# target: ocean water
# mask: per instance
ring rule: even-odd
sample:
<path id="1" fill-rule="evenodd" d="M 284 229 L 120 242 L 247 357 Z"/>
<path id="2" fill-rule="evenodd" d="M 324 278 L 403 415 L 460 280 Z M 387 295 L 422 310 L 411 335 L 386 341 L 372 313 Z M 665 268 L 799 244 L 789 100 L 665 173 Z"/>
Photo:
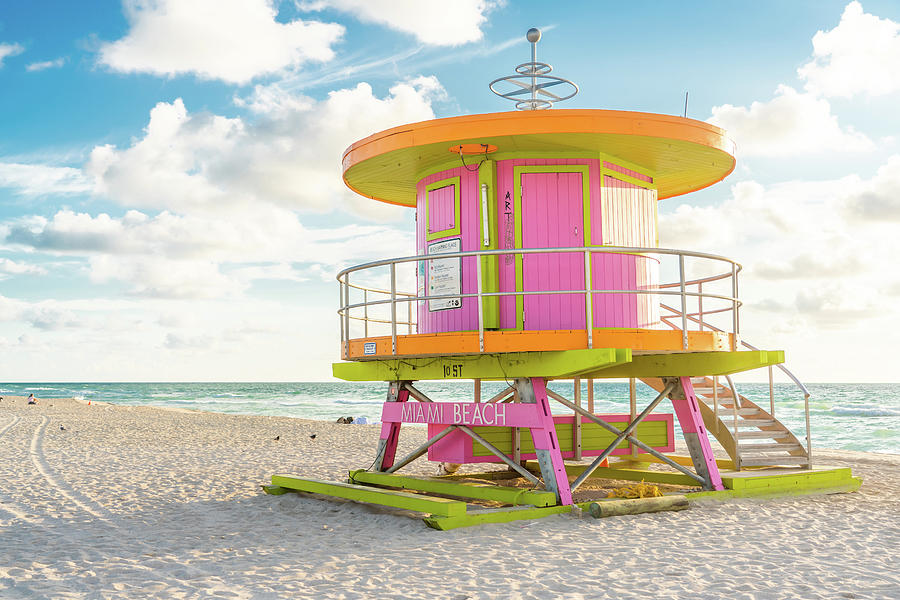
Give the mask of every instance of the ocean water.
<path id="1" fill-rule="evenodd" d="M 283 416 L 332 421 L 342 416 L 365 417 L 372 421 L 379 420 L 388 385 L 383 383 L 299 383 L 0 383 L 0 395 L 27 395 L 32 392 L 39 398 L 69 397 L 127 405 L 151 405 L 237 414 Z M 900 454 L 900 384 L 810 384 L 810 409 L 813 446 L 851 450 Z M 793 384 L 775 384 L 776 417 L 787 425 L 802 442 L 805 438 L 804 397 Z M 595 382 L 595 411 L 615 413 L 628 412 L 628 382 Z M 472 398 L 472 382 L 439 381 L 417 383 L 417 387 L 437 401 L 466 401 Z M 769 406 L 768 384 L 738 384 L 738 391 L 767 410 Z M 646 386 L 638 384 L 638 409 L 656 396 L 655 392 Z M 482 395 L 485 400 L 506 386 L 499 382 L 484 382 Z M 552 382 L 550 387 L 566 397 L 572 398 L 572 382 Z M 557 403 L 553 403 L 555 412 L 564 414 L 569 411 Z M 586 384 L 583 384 L 582 398 L 586 398 Z M 664 402 L 657 411 L 666 411 Z"/>

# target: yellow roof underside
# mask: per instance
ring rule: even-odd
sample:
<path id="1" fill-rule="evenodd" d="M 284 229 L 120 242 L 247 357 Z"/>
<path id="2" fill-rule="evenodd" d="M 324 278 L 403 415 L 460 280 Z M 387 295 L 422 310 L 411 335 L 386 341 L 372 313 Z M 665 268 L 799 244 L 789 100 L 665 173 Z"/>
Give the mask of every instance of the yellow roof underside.
<path id="1" fill-rule="evenodd" d="M 457 158 L 449 152 L 450 146 L 471 143 L 496 145 L 498 151 L 490 155 L 494 159 L 560 156 L 590 158 L 602 153 L 643 168 L 653 176 L 660 199 L 680 195 L 706 187 L 721 180 L 735 168 L 734 143 L 725 136 L 724 130 L 704 122 L 666 115 L 608 110 L 554 110 L 526 111 L 471 115 L 421 122 L 385 130 L 354 143 L 345 153 L 343 159 L 343 176 L 346 184 L 357 193 L 380 201 L 415 207 L 417 181 L 425 175 L 460 164 Z M 477 163 L 479 156 L 467 156 L 467 163 Z"/>

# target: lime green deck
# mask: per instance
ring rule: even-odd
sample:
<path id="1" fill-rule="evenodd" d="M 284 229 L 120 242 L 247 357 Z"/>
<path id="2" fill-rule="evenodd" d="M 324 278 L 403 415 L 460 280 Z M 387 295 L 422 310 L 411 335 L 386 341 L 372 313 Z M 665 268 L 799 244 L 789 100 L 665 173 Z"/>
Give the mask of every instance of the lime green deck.
<path id="1" fill-rule="evenodd" d="M 600 379 L 608 378 L 725 375 L 784 363 L 784 351 L 696 352 L 632 355 L 630 349 L 597 348 L 591 349 L 483 354 L 394 359 L 377 359 L 362 361 L 333 363 L 333 376 L 348 381 L 374 381 L 464 379 L 502 380 L 520 377 L 542 377 L 550 379 L 563 379 L 577 377 Z"/>

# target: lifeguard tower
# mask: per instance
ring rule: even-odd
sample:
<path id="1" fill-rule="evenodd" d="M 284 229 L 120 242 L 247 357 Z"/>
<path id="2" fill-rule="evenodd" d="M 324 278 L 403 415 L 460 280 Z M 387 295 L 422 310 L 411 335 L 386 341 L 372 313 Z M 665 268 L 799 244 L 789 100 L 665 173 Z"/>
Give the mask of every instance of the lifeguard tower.
<path id="1" fill-rule="evenodd" d="M 334 376 L 349 381 L 384 381 L 387 388 L 380 439 L 371 468 L 352 472 L 347 484 L 276 475 L 268 491 L 298 490 L 408 508 L 432 514 L 425 522 L 442 529 L 483 522 L 530 518 L 572 510 L 574 493 L 592 476 L 682 484 L 696 493 L 746 493 L 858 488 L 848 469 L 812 469 L 807 390 L 783 365 L 783 351 L 757 349 L 740 338 L 739 263 L 722 256 L 658 247 L 657 202 L 714 185 L 735 169 L 734 144 L 719 127 L 683 117 L 623 111 L 546 109 L 578 92 L 576 84 L 551 74 L 552 67 L 537 60 L 538 29 L 527 32 L 532 60 L 490 84 L 492 92 L 516 102 L 516 111 L 438 119 L 387 129 L 352 144 L 343 156 L 343 179 L 352 190 L 374 200 L 409 207 L 416 211 L 416 255 L 353 266 L 339 273 L 342 362 L 333 365 Z M 395 471 L 426 454 L 437 463 L 504 463 L 511 475 L 532 482 L 531 490 L 485 484 L 463 484 L 452 478 L 404 478 Z M 775 417 L 772 368 L 784 369 L 807 400 L 806 439 L 803 443 Z M 597 414 L 593 394 L 595 379 L 627 379 L 630 383 L 630 413 Z M 770 369 L 770 405 L 767 410 L 739 394 L 729 375 L 759 367 Z M 472 380 L 472 402 L 443 402 L 422 392 L 416 381 Z M 395 455 L 403 423 L 428 424 L 428 440 L 403 458 Z M 640 381 L 657 391 L 654 400 L 639 410 L 635 389 Z M 690 457 L 674 457 L 674 420 L 678 420 Z M 574 380 L 571 398 L 547 388 L 550 380 Z M 498 501 L 506 508 L 474 509 L 458 498 Z M 483 381 L 505 382 L 501 392 L 482 399 Z M 730 458 L 716 460 L 709 432 Z M 670 471 L 637 468 L 648 462 L 664 463 Z M 674 415 L 655 411 L 669 399 Z M 569 414 L 554 414 L 551 408 L 562 406 Z"/>

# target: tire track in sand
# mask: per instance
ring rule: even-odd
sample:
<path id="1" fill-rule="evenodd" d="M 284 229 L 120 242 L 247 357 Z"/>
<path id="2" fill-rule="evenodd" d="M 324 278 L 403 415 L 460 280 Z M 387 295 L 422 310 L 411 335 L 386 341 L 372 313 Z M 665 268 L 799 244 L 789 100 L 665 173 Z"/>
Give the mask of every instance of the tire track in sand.
<path id="1" fill-rule="evenodd" d="M 43 441 L 46 429 L 51 419 L 47 416 L 42 416 L 42 420 L 33 434 L 30 446 L 30 453 L 33 464 L 46 481 L 63 496 L 84 511 L 97 518 L 97 523 L 105 533 L 121 533 L 122 529 L 111 512 L 100 504 L 77 491 L 69 483 L 61 483 L 47 462 L 43 450 Z M 181 563 L 181 569 L 194 577 L 201 576 L 209 580 L 221 579 L 222 575 L 218 572 L 198 566 Z M 157 574 L 159 578 L 170 582 L 175 591 L 197 591 L 180 578 L 165 574 Z M 151 556 L 159 552 L 156 548 L 142 539 L 132 539 L 129 543 L 130 547 L 140 547 L 146 551 L 144 556 Z M 8 511 L 18 517 L 47 531 L 54 530 L 31 516 L 23 513 Z M 78 540 L 73 536 L 63 535 L 74 543 L 83 544 L 84 540 Z M 5 427 L 1 434 L 18 422 L 18 416 L 16 421 Z M 93 503 L 97 509 L 90 507 Z M 57 516 L 51 518 L 57 521 Z"/>
<path id="2" fill-rule="evenodd" d="M 21 510 L 17 507 L 15 502 L 4 493 L 0 498 L 0 509 L 17 519 L 31 523 L 36 522 L 34 518 Z M 5 425 L 0 430 L 0 439 L 22 419 L 17 415 L 13 415 L 11 421 Z"/>
<path id="3" fill-rule="evenodd" d="M 0 430 L 0 438 L 9 430 L 18 423 L 21 419 L 18 415 L 13 415 L 11 421 Z"/>
<path id="4" fill-rule="evenodd" d="M 50 417 L 44 415 L 31 440 L 30 449 L 31 460 L 37 470 L 50 485 L 59 493 L 81 509 L 91 515 L 99 519 L 107 519 L 110 515 L 108 510 L 95 501 L 83 495 L 67 483 L 60 481 L 47 462 L 43 450 L 43 441 L 46 428 L 50 421 Z"/>

